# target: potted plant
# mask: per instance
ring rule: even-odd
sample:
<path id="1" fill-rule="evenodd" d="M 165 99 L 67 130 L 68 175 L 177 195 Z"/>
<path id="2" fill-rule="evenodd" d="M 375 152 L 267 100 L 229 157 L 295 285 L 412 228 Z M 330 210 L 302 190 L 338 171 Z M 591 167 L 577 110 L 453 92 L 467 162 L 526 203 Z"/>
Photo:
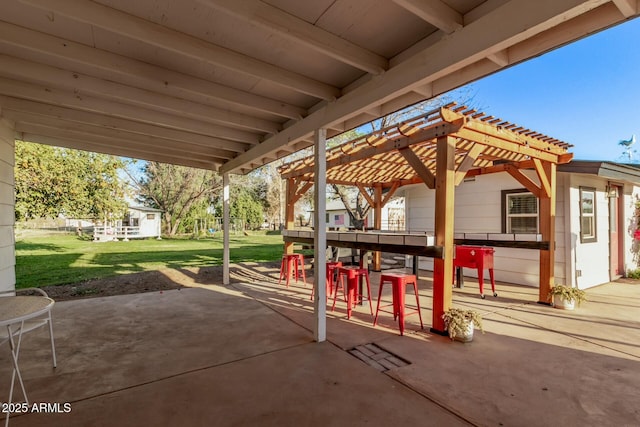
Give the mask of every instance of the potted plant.
<path id="1" fill-rule="evenodd" d="M 450 338 L 463 342 L 470 342 L 473 338 L 474 326 L 481 330 L 484 334 L 482 323 L 482 319 L 480 314 L 473 310 L 467 310 L 456 308 L 451 308 L 445 312 L 442 317 L 444 321 Z"/>
<path id="2" fill-rule="evenodd" d="M 576 287 L 570 287 L 562 285 L 557 285 L 550 288 L 549 299 L 550 301 L 553 297 L 553 306 L 560 309 L 573 310 L 576 304 L 579 306 L 583 301 L 586 301 L 586 292 Z"/>

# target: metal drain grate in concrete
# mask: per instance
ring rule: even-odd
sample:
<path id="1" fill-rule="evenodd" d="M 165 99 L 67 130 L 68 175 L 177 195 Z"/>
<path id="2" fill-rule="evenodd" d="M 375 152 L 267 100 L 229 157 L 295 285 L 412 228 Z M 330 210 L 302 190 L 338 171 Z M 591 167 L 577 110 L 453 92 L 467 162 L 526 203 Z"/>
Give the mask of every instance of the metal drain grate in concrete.
<path id="1" fill-rule="evenodd" d="M 410 363 L 395 355 L 383 349 L 372 343 L 358 346 L 348 351 L 349 353 L 381 372 L 391 369 L 409 365 Z"/>

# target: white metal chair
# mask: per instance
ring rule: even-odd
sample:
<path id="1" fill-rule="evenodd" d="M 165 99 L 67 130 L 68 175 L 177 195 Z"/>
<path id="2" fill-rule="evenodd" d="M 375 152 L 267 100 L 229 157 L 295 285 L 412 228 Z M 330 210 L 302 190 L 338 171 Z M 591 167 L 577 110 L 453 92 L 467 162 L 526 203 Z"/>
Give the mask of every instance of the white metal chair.
<path id="1" fill-rule="evenodd" d="M 51 311 L 47 311 L 49 312 L 39 317 L 27 320 L 15 325 L 16 327 L 10 331 L 14 337 L 19 337 L 23 334 L 30 332 L 43 326 L 48 325 L 51 344 L 53 368 L 55 368 L 57 364 L 55 349 L 55 344 L 53 332 L 52 319 Z M 25 288 L 9 291 L 4 291 L 0 292 L 0 298 L 4 295 L 31 292 L 35 292 L 45 297 L 49 297 L 47 293 L 41 289 L 37 288 Z M 6 328 L 0 328 L 0 344 L 9 339 L 8 332 Z M 20 339 L 17 344 L 18 351 L 20 347 Z"/>
<path id="2" fill-rule="evenodd" d="M 0 328 L 0 346 L 8 341 L 12 351 L 12 356 L 14 360 L 14 369 L 12 375 L 9 399 L 10 404 L 12 401 L 13 391 L 16 375 L 26 402 L 28 405 L 28 400 L 23 381 L 17 366 L 17 360 L 19 356 L 20 347 L 23 334 L 30 332 L 43 326 L 48 325 L 51 344 L 53 368 L 55 368 L 57 364 L 55 349 L 55 343 L 53 333 L 52 319 L 51 310 L 47 310 L 46 314 L 19 322 L 7 328 Z M 26 288 L 13 291 L 4 291 L 0 292 L 0 298 L 4 295 L 15 295 L 19 293 L 31 292 L 36 293 L 48 298 L 47 293 L 39 288 Z M 9 412 L 6 413 L 5 427 L 9 425 Z M 18 337 L 17 343 L 13 342 L 15 337 Z"/>

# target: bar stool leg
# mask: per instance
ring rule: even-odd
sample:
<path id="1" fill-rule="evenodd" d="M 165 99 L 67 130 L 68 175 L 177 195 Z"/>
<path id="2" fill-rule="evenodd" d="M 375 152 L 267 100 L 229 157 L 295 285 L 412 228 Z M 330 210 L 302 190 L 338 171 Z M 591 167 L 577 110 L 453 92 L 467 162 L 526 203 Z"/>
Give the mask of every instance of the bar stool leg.
<path id="1" fill-rule="evenodd" d="M 334 311 L 336 303 L 338 290 L 338 283 L 335 284 L 334 291 L 333 302 L 331 311 Z M 345 291 L 343 279 L 343 275 L 338 272 L 338 279 L 342 288 L 343 294 L 343 298 L 344 296 Z"/>
<path id="2" fill-rule="evenodd" d="M 373 324 L 375 326 L 377 325 L 377 321 L 380 308 L 381 298 L 382 295 L 384 282 L 382 280 L 380 283 L 379 289 L 379 293 L 378 298 L 376 311 Z"/>
<path id="3" fill-rule="evenodd" d="M 303 282 L 306 288 L 306 285 L 307 287 L 305 268 L 304 263 L 304 257 L 301 255 L 299 259 L 300 261 L 300 267 L 302 274 Z"/>
<path id="4" fill-rule="evenodd" d="M 398 298 L 397 308 L 398 312 L 398 320 L 399 324 L 400 334 L 402 336 L 404 332 L 405 320 L 405 309 L 404 311 L 405 303 L 405 287 L 403 282 L 402 284 L 398 283 L 399 284 L 394 283 L 394 287 L 396 287 L 396 294 Z"/>
<path id="5" fill-rule="evenodd" d="M 352 312 L 357 300 L 358 296 L 358 289 L 359 274 L 353 274 L 350 276 L 348 276 L 347 283 L 347 318 L 350 319 Z"/>
<path id="6" fill-rule="evenodd" d="M 370 308 L 370 312 L 373 316 L 372 304 L 371 299 L 371 292 L 370 279 L 368 273 L 366 273 L 365 276 L 366 284 L 367 286 L 368 300 Z"/>
<path id="7" fill-rule="evenodd" d="M 417 309 L 420 321 L 421 329 L 424 329 L 421 313 L 418 290 L 417 281 L 413 283 L 416 300 Z"/>

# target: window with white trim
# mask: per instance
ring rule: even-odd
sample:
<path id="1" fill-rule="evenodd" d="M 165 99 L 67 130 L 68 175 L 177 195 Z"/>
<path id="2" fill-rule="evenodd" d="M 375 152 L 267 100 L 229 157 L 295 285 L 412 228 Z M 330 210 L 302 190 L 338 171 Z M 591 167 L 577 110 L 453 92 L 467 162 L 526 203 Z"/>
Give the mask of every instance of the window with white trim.
<path id="1" fill-rule="evenodd" d="M 518 189 L 514 190 L 502 190 L 502 229 L 503 233 L 515 233 L 524 234 L 528 233 L 535 234 L 539 232 L 539 211 L 538 198 L 533 194 L 525 189 Z"/>
<path id="2" fill-rule="evenodd" d="M 581 243 L 597 242 L 596 227 L 596 188 L 580 187 L 580 231 Z"/>

